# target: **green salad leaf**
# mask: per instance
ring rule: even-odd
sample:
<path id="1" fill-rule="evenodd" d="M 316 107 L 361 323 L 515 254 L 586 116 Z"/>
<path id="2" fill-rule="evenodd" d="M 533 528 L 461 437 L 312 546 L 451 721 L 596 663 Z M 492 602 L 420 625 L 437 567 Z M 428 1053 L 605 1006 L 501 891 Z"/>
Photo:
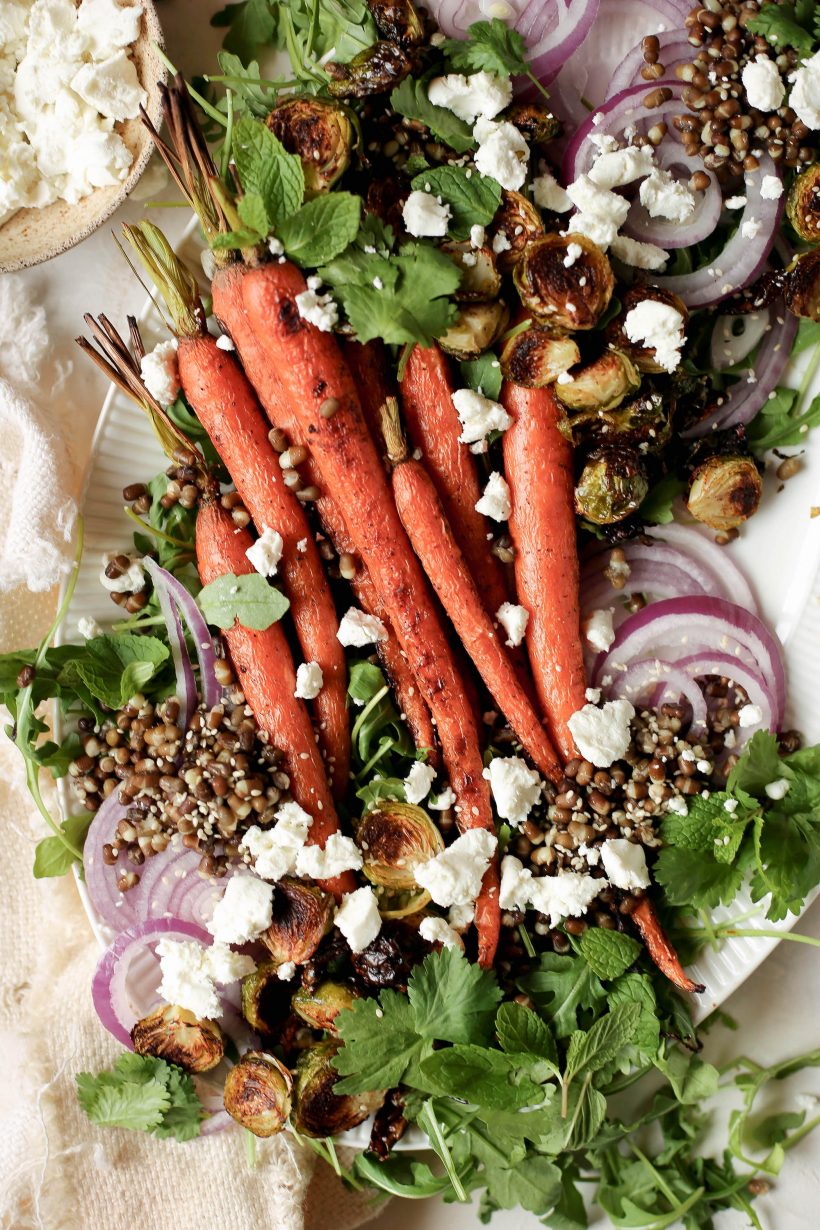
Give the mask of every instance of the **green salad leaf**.
<path id="1" fill-rule="evenodd" d="M 79 1073 L 76 1078 L 78 1100 L 89 1119 L 99 1126 L 116 1127 L 148 1132 L 157 1137 L 186 1141 L 198 1136 L 205 1113 L 190 1076 L 181 1069 L 158 1058 L 130 1053 L 119 1055 L 113 1068 L 94 1075 L 88 1072 Z"/>
<path id="2" fill-rule="evenodd" d="M 523 36 L 498 17 L 488 21 L 478 21 L 469 26 L 466 39 L 447 39 L 443 44 L 441 50 L 448 59 L 452 68 L 460 72 L 486 71 L 504 77 L 526 74 L 529 70 L 526 54 L 526 45 Z"/>
<path id="3" fill-rule="evenodd" d="M 60 673 L 59 682 L 63 688 L 85 691 L 111 709 L 119 708 L 138 692 L 142 692 L 159 673 L 170 658 L 169 647 L 155 636 L 135 633 L 122 632 L 115 635 L 106 634 L 89 639 L 85 644 L 85 652 L 68 660 Z"/>
<path id="4" fill-rule="evenodd" d="M 264 630 L 280 620 L 289 608 L 289 600 L 259 573 L 255 572 L 238 576 L 231 573 L 224 574 L 201 589 L 197 601 L 208 623 L 223 629 L 231 629 L 236 621 L 243 627 L 256 630 Z"/>
<path id="5" fill-rule="evenodd" d="M 474 148 L 476 143 L 469 125 L 445 108 L 437 106 L 430 102 L 428 95 L 428 84 L 426 80 L 408 77 L 392 91 L 390 98 L 392 108 L 398 114 L 421 123 L 428 127 L 433 135 L 449 146 L 457 153 L 463 153 Z"/>
<path id="6" fill-rule="evenodd" d="M 277 236 L 283 244 L 288 257 L 303 267 L 316 267 L 334 259 L 348 247 L 358 234 L 361 211 L 361 199 L 355 195 L 342 191 L 325 194 L 307 202 L 294 214 L 280 223 L 277 229 Z"/>
<path id="7" fill-rule="evenodd" d="M 775 3 L 771 2 L 762 4 L 759 12 L 748 19 L 747 28 L 754 33 L 760 35 L 779 53 L 789 46 L 794 47 L 802 58 L 810 58 L 820 39 L 820 18 L 817 14 L 814 0 L 796 0 L 795 3 L 781 2 Z"/>

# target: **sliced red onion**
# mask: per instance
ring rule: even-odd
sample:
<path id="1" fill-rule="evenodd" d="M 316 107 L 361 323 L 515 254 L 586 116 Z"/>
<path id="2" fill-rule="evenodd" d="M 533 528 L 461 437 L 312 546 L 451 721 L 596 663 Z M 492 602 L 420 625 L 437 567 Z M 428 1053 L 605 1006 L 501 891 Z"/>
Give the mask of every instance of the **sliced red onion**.
<path id="1" fill-rule="evenodd" d="M 531 0 L 514 24 L 528 44 L 531 72 L 546 84 L 552 80 L 566 61 L 578 50 L 588 35 L 598 14 L 600 0 L 548 0 Z"/>
<path id="2" fill-rule="evenodd" d="M 651 691 L 652 697 L 647 703 L 659 706 L 665 697 L 673 695 L 677 698 L 684 697 L 692 709 L 691 732 L 697 738 L 707 732 L 707 708 L 704 694 L 693 677 L 679 668 L 677 663 L 671 664 L 656 658 L 632 662 L 626 671 L 619 673 L 607 689 L 608 694 L 612 699 L 624 697 L 636 704 Z"/>
<path id="3" fill-rule="evenodd" d="M 760 311 L 741 315 L 720 315 L 715 322 L 710 343 L 710 360 L 712 368 L 722 371 L 742 362 L 759 343 L 771 326 L 773 313 L 767 308 Z"/>
<path id="4" fill-rule="evenodd" d="M 586 615 L 599 608 L 616 607 L 635 595 L 650 596 L 655 599 L 693 595 L 711 595 L 720 596 L 720 592 L 715 585 L 705 588 L 682 568 L 665 562 L 630 561 L 631 572 L 621 588 L 615 589 L 600 570 L 605 564 L 607 557 L 602 555 L 599 567 L 593 569 L 585 568 L 581 580 L 582 611 Z"/>
<path id="5" fill-rule="evenodd" d="M 570 183 L 589 170 L 598 153 L 597 147 L 588 139 L 591 132 L 620 137 L 629 125 L 645 119 L 654 122 L 661 118 L 660 111 L 648 110 L 642 106 L 642 97 L 657 85 L 653 82 L 629 87 L 603 103 L 580 124 L 568 146 L 562 164 L 562 179 L 565 184 Z M 673 90 L 673 98 L 669 104 L 679 111 L 679 100 L 682 88 L 681 83 L 670 83 L 667 88 Z"/>
<path id="6" fill-rule="evenodd" d="M 738 728 L 738 738 L 747 738 L 758 729 L 767 729 L 776 733 L 781 718 L 776 717 L 777 710 L 771 690 L 757 669 L 753 669 L 740 662 L 738 658 L 727 653 L 715 651 L 705 654 L 691 654 L 675 661 L 675 667 L 696 679 L 712 676 L 719 676 L 731 679 L 734 684 L 743 688 L 749 698 L 750 703 L 761 709 L 761 722 L 750 727 Z"/>
<path id="7" fill-rule="evenodd" d="M 169 619 L 168 613 L 173 605 L 187 628 L 193 640 L 200 668 L 200 686 L 203 702 L 209 707 L 218 704 L 222 696 L 222 690 L 216 678 L 215 669 L 216 656 L 211 635 L 206 622 L 194 598 L 180 581 L 147 557 L 144 565 L 151 576 L 163 611 L 169 624 L 169 634 L 173 645 L 175 628 L 179 627 L 179 621 Z M 187 648 L 182 637 L 181 652 L 187 658 Z"/>
<path id="8" fill-rule="evenodd" d="M 641 83 L 640 70 L 646 66 L 642 43 L 638 43 L 624 58 L 614 71 L 607 89 L 607 99 L 611 98 L 625 89 Z M 694 51 L 685 34 L 679 29 L 671 29 L 657 35 L 659 46 L 659 63 L 663 64 L 667 72 L 674 69 L 678 64 L 691 62 Z M 665 78 L 654 82 L 655 86 L 668 84 Z"/>
<path id="9" fill-rule="evenodd" d="M 123 892 L 116 886 L 119 875 L 136 869 L 123 850 L 114 865 L 105 864 L 102 854 L 103 846 L 112 844 L 116 838 L 117 825 L 126 815 L 127 808 L 119 800 L 119 785 L 117 785 L 95 814 L 85 840 L 83 855 L 83 864 L 86 887 L 96 914 L 117 932 L 139 921 L 136 899 L 132 895 L 136 889 Z"/>
<path id="10" fill-rule="evenodd" d="M 657 539 L 676 545 L 692 560 L 709 571 L 720 586 L 718 594 L 756 614 L 759 614 L 758 603 L 743 573 L 733 560 L 729 551 L 719 546 L 710 538 L 695 528 L 674 522 L 658 527 L 654 532 Z"/>

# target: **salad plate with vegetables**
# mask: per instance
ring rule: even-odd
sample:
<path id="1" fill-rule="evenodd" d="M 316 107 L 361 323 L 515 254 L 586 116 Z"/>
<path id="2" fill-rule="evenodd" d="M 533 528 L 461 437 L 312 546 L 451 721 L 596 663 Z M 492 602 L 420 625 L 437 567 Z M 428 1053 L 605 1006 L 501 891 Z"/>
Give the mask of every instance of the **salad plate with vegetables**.
<path id="1" fill-rule="evenodd" d="M 617 1227 L 707 1226 L 727 1207 L 761 1226 L 752 1201 L 817 1121 L 804 1112 L 759 1117 L 769 1083 L 820 1061 L 817 1049 L 767 1069 L 743 1058 L 719 1073 L 699 1052 L 724 997 L 790 930 L 820 884 L 820 760 L 802 613 L 820 560 L 803 479 L 812 472 L 820 334 L 820 54 L 813 5 L 664 1 L 601 76 L 608 7 L 593 0 L 499 5 L 250 0 L 217 16 L 226 38 L 214 72 L 162 88 L 164 127 L 143 121 L 195 221 L 180 253 L 151 221 L 124 226 L 116 242 L 152 300 L 144 322 L 87 315 L 79 346 L 112 380 L 57 622 L 42 644 L 0 658 L 0 691 L 35 803 L 51 831 L 36 848 L 35 876 L 75 873 L 103 951 L 88 993 L 123 1053 L 109 1071 L 77 1073 L 78 1099 L 92 1122 L 183 1140 L 243 1129 L 252 1165 L 256 1140 L 283 1132 L 375 1196 L 478 1198 L 480 1218 L 519 1207 L 555 1230 L 586 1226 L 591 1201 Z M 706 1104 L 729 1079 L 743 1095 L 719 1156 L 698 1151 Z M 63 817 L 52 817 L 40 787 L 41 770 L 60 781 Z"/>

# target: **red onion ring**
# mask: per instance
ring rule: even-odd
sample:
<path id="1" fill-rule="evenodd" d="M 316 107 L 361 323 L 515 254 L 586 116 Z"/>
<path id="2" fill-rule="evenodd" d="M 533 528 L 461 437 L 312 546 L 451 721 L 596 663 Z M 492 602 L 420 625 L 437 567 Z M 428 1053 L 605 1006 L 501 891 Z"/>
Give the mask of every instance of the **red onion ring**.
<path id="1" fill-rule="evenodd" d="M 676 545 L 694 561 L 706 568 L 714 577 L 724 597 L 757 615 L 759 611 L 758 604 L 745 576 L 726 549 L 717 545 L 713 540 L 693 527 L 674 522 L 658 527 L 655 532 L 657 539 Z M 628 553 L 628 543 L 623 549 Z"/>
<path id="2" fill-rule="evenodd" d="M 720 315 L 715 322 L 710 342 L 710 363 L 715 370 L 722 371 L 742 362 L 753 350 L 772 326 L 772 313 L 769 308 L 742 315 Z M 743 326 L 740 333 L 735 333 L 734 328 L 738 325 Z"/>
<path id="3" fill-rule="evenodd" d="M 193 640 L 200 669 L 200 685 L 203 701 L 209 708 L 219 703 L 222 696 L 222 689 L 216 679 L 215 669 L 216 656 L 211 635 L 206 622 L 194 598 L 180 581 L 149 558 L 145 558 L 145 566 L 152 578 L 163 612 L 172 604 L 185 624 Z M 169 635 L 174 643 L 176 629 L 179 625 L 179 620 L 169 621 Z M 181 644 L 181 652 L 191 666 L 183 637 Z"/>
<path id="4" fill-rule="evenodd" d="M 122 850 L 115 864 L 109 865 L 104 862 L 102 855 L 103 846 L 115 842 L 117 825 L 126 815 L 127 808 L 119 800 L 119 783 L 96 811 L 85 839 L 83 854 L 83 864 L 86 887 L 96 914 L 115 930 L 119 931 L 138 922 L 139 918 L 133 893 L 136 889 L 123 892 L 117 887 L 117 879 L 123 872 L 135 870 L 135 866 Z"/>
<path id="5" fill-rule="evenodd" d="M 660 556 L 656 562 L 633 560 L 628 556 L 631 572 L 621 588 L 615 589 L 602 573 L 585 569 L 581 579 L 582 610 L 585 616 L 594 610 L 616 606 L 616 614 L 618 606 L 634 595 L 650 595 L 655 599 L 693 595 L 712 596 L 722 596 L 715 585 L 705 587 L 685 571 L 683 567 L 661 561 Z"/>
<path id="6" fill-rule="evenodd" d="M 691 62 L 695 50 L 688 40 L 684 32 L 679 29 L 674 29 L 657 34 L 659 45 L 659 60 L 668 72 L 679 64 Z M 640 71 L 645 65 L 642 43 L 639 43 L 629 52 L 615 69 L 608 85 L 606 98 L 609 99 L 629 87 L 640 83 Z M 655 80 L 655 86 L 666 84 L 666 78 Z"/>
<path id="7" fill-rule="evenodd" d="M 714 675 L 728 678 L 747 693 L 750 702 L 761 709 L 762 717 L 760 723 L 750 727 L 738 728 L 738 737 L 748 738 L 758 729 L 767 729 L 774 733 L 778 728 L 777 712 L 771 690 L 756 669 L 750 668 L 728 653 L 712 652 L 707 654 L 693 654 L 677 660 L 674 665 L 696 679 Z"/>
<path id="8" fill-rule="evenodd" d="M 528 7 L 528 21 L 524 30 L 517 21 L 516 26 L 524 36 L 529 48 L 531 72 L 546 84 L 556 75 L 562 66 L 580 47 L 588 35 L 598 14 L 600 0 L 553 0 L 548 6 L 542 3 L 531 3 Z"/>
<path id="9" fill-rule="evenodd" d="M 679 668 L 677 663 L 670 663 L 657 659 L 648 659 L 631 663 L 625 672 L 619 674 L 607 691 L 611 698 L 625 697 L 634 703 L 651 688 L 654 694 L 653 705 L 658 706 L 662 701 L 662 696 L 669 694 L 685 697 L 692 709 L 691 732 L 696 738 L 707 732 L 707 708 L 704 695 L 694 678 Z"/>

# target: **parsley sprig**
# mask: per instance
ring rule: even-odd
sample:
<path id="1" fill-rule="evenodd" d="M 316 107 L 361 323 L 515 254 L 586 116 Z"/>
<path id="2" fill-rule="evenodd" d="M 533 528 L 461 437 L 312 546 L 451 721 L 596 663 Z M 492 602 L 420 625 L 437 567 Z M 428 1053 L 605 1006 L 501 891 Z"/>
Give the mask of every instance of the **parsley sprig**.
<path id="1" fill-rule="evenodd" d="M 525 40 L 521 34 L 496 17 L 488 21 L 481 21 L 471 24 L 465 39 L 447 39 L 441 48 L 453 69 L 466 72 L 486 71 L 503 77 L 524 76 L 548 99 L 548 92 L 532 71 L 527 60 Z"/>
<path id="2" fill-rule="evenodd" d="M 810 57 L 820 41 L 820 12 L 814 0 L 797 0 L 793 3 L 763 3 L 760 12 L 748 20 L 747 27 L 752 33 L 762 35 L 778 53 L 790 46 L 795 48 L 803 59 Z"/>

